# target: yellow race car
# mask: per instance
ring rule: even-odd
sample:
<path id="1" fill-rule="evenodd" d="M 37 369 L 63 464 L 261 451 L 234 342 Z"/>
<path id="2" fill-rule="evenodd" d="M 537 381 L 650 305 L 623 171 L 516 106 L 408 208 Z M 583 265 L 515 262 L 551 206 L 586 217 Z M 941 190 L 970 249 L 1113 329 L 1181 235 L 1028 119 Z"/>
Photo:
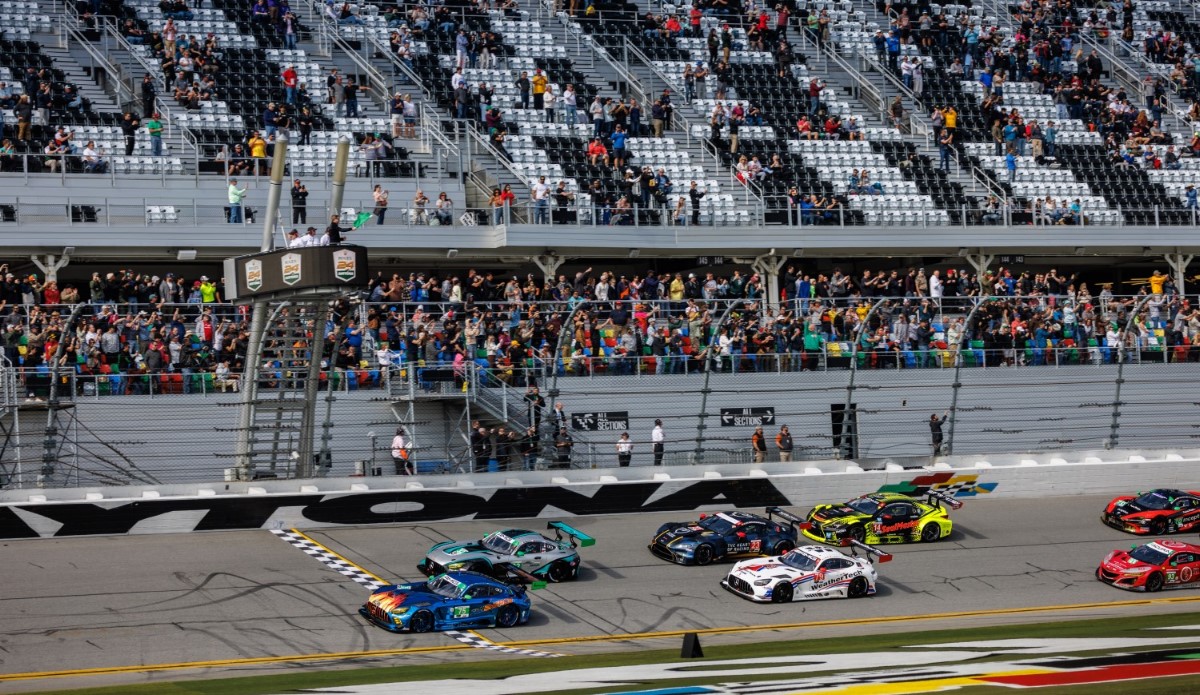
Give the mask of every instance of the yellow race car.
<path id="1" fill-rule="evenodd" d="M 843 504 L 818 505 L 807 515 L 806 524 L 800 528 L 805 536 L 816 541 L 840 546 L 844 540 L 849 539 L 874 545 L 879 544 L 914 542 L 932 542 L 951 535 L 952 524 L 945 507 L 960 509 L 963 503 L 946 494 L 930 490 L 924 502 L 902 494 L 885 492 L 867 494 Z"/>

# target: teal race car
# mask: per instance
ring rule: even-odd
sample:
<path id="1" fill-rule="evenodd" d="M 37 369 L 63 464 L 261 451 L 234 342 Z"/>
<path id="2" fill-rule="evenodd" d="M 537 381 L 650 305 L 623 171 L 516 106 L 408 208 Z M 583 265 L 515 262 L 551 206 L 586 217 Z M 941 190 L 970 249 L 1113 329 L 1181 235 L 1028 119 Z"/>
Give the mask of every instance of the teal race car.
<path id="1" fill-rule="evenodd" d="M 506 529 L 493 532 L 479 540 L 442 542 L 433 546 L 416 568 L 430 578 L 446 572 L 466 571 L 477 572 L 508 582 L 541 580 L 560 582 L 576 578 L 581 563 L 578 548 L 594 545 L 594 538 L 562 522 L 550 522 L 546 528 L 555 530 L 554 539 L 541 533 L 523 529 Z"/>

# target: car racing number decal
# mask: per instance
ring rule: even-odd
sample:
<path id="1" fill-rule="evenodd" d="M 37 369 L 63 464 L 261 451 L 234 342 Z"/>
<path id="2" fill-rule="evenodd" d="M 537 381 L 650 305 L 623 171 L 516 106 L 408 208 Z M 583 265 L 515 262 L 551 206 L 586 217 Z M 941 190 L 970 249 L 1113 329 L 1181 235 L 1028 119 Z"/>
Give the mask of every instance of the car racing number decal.
<path id="1" fill-rule="evenodd" d="M 470 616 L 471 610 L 470 606 L 462 605 L 452 607 L 452 618 L 458 619 L 459 618 L 466 618 Z"/>

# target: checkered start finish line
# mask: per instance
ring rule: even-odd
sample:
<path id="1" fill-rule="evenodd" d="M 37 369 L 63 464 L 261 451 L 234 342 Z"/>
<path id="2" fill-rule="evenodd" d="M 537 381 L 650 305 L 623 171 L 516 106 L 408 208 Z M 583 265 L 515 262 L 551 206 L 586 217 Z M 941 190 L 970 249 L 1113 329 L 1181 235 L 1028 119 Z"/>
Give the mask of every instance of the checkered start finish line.
<path id="1" fill-rule="evenodd" d="M 388 584 L 376 576 L 317 543 L 298 531 L 276 529 L 271 532 L 284 541 L 342 575 L 365 587 L 369 591 L 373 591 Z M 557 657 L 561 654 L 501 646 L 477 634 L 448 629 L 445 634 L 471 647 L 504 653 L 538 657 Z"/>

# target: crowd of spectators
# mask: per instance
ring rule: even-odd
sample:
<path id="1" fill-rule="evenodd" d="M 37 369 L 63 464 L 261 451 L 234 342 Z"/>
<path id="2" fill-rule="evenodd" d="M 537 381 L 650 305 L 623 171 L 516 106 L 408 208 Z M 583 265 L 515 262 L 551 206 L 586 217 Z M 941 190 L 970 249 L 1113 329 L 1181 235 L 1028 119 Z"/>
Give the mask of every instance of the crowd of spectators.
<path id="1" fill-rule="evenodd" d="M 472 362 L 496 379 L 520 386 L 532 385 L 551 368 L 567 374 L 681 373 L 713 369 L 744 371 L 798 371 L 833 367 L 826 357 L 856 349 L 866 367 L 946 367 L 945 357 L 960 349 L 977 351 L 989 365 L 1114 361 L 1123 342 L 1131 359 L 1142 349 L 1166 350 L 1173 361 L 1200 360 L 1200 310 L 1176 291 L 1170 278 L 1155 270 L 1135 296 L 1116 296 L 1107 282 L 1095 294 L 1075 276 L 1000 268 L 980 278 L 968 271 L 915 268 L 811 274 L 790 266 L 780 276 L 780 303 L 767 303 L 765 280 L 756 273 L 670 273 L 627 276 L 588 268 L 547 281 L 468 270 L 463 276 L 416 273 L 374 277 L 359 308 L 342 301 L 319 332 L 311 325 L 303 342 L 324 335 L 327 372 L 356 372 L 358 385 L 382 384 L 381 369 L 400 364 L 452 364 L 460 378 Z M 17 277 L 0 265 L 5 355 L 21 369 L 31 392 L 47 382 L 55 359 L 82 383 L 104 383 L 111 393 L 157 393 L 166 388 L 164 375 L 179 375 L 179 392 L 240 387 L 250 322 L 245 308 L 222 303 L 219 282 L 204 275 L 192 281 L 168 272 L 161 276 L 126 270 L 94 274 L 86 284 L 39 282 L 36 275 Z M 277 387 L 284 371 L 300 366 L 283 315 L 269 333 L 263 358 L 263 387 Z M 72 330 L 66 330 L 67 317 L 79 302 L 86 306 Z M 990 297 L 966 324 L 968 311 L 985 295 Z"/>

